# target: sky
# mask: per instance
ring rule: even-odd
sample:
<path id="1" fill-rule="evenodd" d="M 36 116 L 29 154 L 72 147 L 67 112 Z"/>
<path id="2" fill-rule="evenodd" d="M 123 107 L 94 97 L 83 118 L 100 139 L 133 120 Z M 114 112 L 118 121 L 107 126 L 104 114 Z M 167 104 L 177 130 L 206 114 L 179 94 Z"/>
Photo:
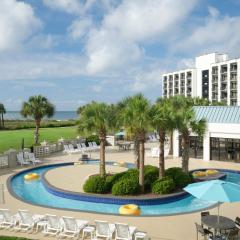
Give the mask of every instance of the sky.
<path id="1" fill-rule="evenodd" d="M 194 58 L 199 55 L 212 52 L 228 53 L 231 58 L 240 57 L 240 0 L 0 0 L 0 100 L 5 106 L 7 110 L 19 110 L 23 102 L 33 95 L 43 94 L 55 105 L 57 110 L 75 110 L 80 106 L 93 100 L 110 103 L 114 103 L 127 96 L 141 92 L 153 102 L 161 95 L 161 75 L 166 72 L 179 69 L 194 67 Z"/>

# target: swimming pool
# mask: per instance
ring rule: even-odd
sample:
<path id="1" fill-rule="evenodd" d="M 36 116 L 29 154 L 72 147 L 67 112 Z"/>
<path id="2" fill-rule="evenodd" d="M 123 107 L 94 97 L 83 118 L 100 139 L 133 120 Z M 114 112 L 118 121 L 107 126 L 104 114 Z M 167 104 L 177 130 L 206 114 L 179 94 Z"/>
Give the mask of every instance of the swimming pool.
<path id="1" fill-rule="evenodd" d="M 27 172 L 31 172 L 34 170 L 27 170 L 29 171 L 24 171 L 16 175 L 9 179 L 8 186 L 11 193 L 16 197 L 25 202 L 46 207 L 56 208 L 69 210 L 91 212 L 109 214 L 118 214 L 118 209 L 122 205 L 118 204 L 100 203 L 83 201 L 66 198 L 54 195 L 48 191 L 41 180 L 29 182 L 24 181 L 23 177 Z M 174 215 L 184 213 L 188 213 L 196 211 L 200 211 L 207 208 L 212 207 L 216 203 L 204 201 L 197 199 L 190 195 L 187 195 L 180 199 L 176 199 L 175 201 L 158 204 L 140 205 L 141 209 L 141 216 L 168 215 Z M 223 170 L 227 175 L 226 180 L 235 183 L 240 184 L 240 176 L 238 172 Z M 42 176 L 49 170 L 59 167 L 63 167 L 63 165 L 55 165 L 51 166 L 43 166 L 35 168 L 34 171 L 35 172 Z M 132 168 L 134 164 L 128 164 L 127 167 Z M 99 162 L 92 162 L 88 164 L 96 164 Z M 113 164 L 113 162 L 109 162 L 106 164 Z"/>

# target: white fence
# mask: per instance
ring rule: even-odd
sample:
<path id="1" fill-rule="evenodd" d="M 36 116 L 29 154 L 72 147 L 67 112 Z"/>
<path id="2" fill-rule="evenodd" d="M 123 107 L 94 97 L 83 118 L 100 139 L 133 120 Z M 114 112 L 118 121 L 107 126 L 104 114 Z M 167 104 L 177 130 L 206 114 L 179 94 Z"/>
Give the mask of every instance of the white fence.
<path id="1" fill-rule="evenodd" d="M 3 154 L 5 155 L 0 155 L 0 168 L 7 168 L 9 165 L 9 160 L 8 155 L 7 155 Z"/>

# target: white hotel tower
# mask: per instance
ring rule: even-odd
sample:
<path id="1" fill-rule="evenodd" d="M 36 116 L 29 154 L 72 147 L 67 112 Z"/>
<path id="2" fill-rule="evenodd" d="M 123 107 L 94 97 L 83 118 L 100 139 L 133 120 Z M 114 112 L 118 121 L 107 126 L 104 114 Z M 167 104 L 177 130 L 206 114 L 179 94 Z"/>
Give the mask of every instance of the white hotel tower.
<path id="1" fill-rule="evenodd" d="M 229 59 L 227 54 L 212 53 L 196 57 L 195 68 L 182 70 L 164 74 L 162 78 L 163 83 L 162 86 L 162 92 L 164 97 L 167 97 L 176 95 L 180 95 L 205 98 L 213 102 L 219 101 L 227 103 L 227 105 L 240 106 L 240 59 Z"/>

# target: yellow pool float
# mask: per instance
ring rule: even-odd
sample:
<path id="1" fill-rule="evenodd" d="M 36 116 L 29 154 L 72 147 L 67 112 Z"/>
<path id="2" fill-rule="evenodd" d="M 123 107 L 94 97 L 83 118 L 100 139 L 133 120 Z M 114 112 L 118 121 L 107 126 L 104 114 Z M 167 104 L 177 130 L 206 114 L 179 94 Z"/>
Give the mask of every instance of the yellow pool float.
<path id="1" fill-rule="evenodd" d="M 193 174 L 194 177 L 205 177 L 206 176 L 206 172 L 204 171 L 195 171 Z"/>
<path id="2" fill-rule="evenodd" d="M 126 204 L 128 205 L 124 205 L 119 208 L 119 213 L 122 215 L 139 215 L 141 214 L 141 210 L 139 206 L 134 204 Z"/>
<path id="3" fill-rule="evenodd" d="M 28 174 L 27 174 L 24 176 L 24 180 L 30 181 L 31 180 L 35 180 L 39 179 L 40 176 L 36 173 L 30 173 Z"/>
<path id="4" fill-rule="evenodd" d="M 120 161 L 119 164 L 120 167 L 125 167 L 126 163 L 124 161 Z"/>
<path id="5" fill-rule="evenodd" d="M 206 170 L 206 175 L 212 175 L 217 174 L 220 172 L 214 169 L 208 169 L 210 170 Z"/>

